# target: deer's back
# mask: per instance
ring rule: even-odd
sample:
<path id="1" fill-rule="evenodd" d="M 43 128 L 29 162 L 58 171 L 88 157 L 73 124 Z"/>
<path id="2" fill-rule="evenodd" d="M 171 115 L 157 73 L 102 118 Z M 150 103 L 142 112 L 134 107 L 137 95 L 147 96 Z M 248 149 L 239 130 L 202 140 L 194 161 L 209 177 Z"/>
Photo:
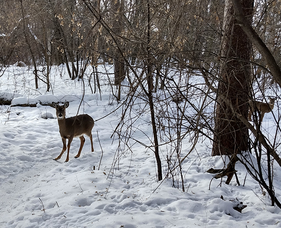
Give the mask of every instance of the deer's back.
<path id="1" fill-rule="evenodd" d="M 256 101 L 252 102 L 254 101 L 250 101 L 249 104 L 250 104 L 250 108 L 253 110 L 257 109 L 256 108 L 260 111 L 265 112 L 269 112 L 273 109 L 274 105 L 274 103 L 267 103 Z"/>
<path id="2" fill-rule="evenodd" d="M 62 125 L 60 130 L 62 135 L 66 136 L 64 137 L 70 137 L 68 136 L 73 135 L 74 137 L 79 136 L 84 134 L 89 135 L 91 134 L 91 131 L 94 125 L 94 121 L 92 117 L 86 114 L 82 114 L 77 116 L 67 118 L 66 117 L 64 126 Z"/>

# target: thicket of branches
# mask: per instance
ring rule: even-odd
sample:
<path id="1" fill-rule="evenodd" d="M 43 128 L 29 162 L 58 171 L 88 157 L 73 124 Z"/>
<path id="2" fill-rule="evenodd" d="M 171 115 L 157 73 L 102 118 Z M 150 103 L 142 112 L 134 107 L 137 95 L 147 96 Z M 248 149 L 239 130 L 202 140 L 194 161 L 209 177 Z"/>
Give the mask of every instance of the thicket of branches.
<path id="1" fill-rule="evenodd" d="M 36 89 L 41 82 L 46 83 L 46 91 L 50 89 L 49 75 L 52 65 L 65 64 L 69 76 L 72 80 L 81 79 L 90 80 L 93 74 L 95 86 L 100 84 L 97 69 L 98 64 L 108 63 L 114 65 L 114 80 L 107 82 L 117 89 L 112 90 L 117 101 L 122 103 L 123 113 L 115 132 L 121 142 L 130 147 L 131 141 L 143 144 L 154 152 L 158 171 L 157 179 L 171 178 L 174 185 L 185 190 L 183 167 L 185 160 L 194 150 L 198 140 L 207 138 L 217 144 L 215 123 L 220 122 L 218 111 L 216 117 L 214 112 L 224 105 L 229 111 L 227 116 L 228 126 L 233 121 L 240 123 L 236 125 L 247 129 L 246 144 L 238 146 L 235 127 L 229 131 L 230 140 L 234 140 L 231 150 L 238 151 L 241 156 L 235 158 L 243 163 L 249 172 L 268 192 L 273 203 L 280 204 L 274 193 L 273 169 L 281 165 L 279 156 L 280 134 L 279 124 L 280 116 L 273 116 L 275 123 L 275 135 L 268 135 L 257 117 L 250 123 L 244 113 L 248 111 L 248 103 L 244 100 L 268 100 L 268 96 L 279 98 L 278 94 L 280 85 L 280 64 L 281 27 L 280 1 L 254 1 L 250 23 L 245 23 L 243 10 L 238 7 L 246 1 L 228 0 L 223 5 L 221 1 L 213 0 L 196 1 L 168 0 L 56 0 L 10 0 L 2 2 L 2 12 L 0 16 L 0 74 L 4 72 L 6 67 L 13 64 L 26 64 L 33 67 Z M 236 55 L 228 56 L 229 52 L 237 47 L 225 45 L 226 24 L 228 16 L 235 19 L 230 31 L 238 27 L 252 45 L 248 51 L 249 59 Z M 225 66 L 233 60 L 247 68 L 246 78 L 247 89 L 239 92 L 244 99 L 230 99 L 226 94 L 235 91 L 236 86 L 227 83 L 239 73 L 235 67 L 231 78 L 229 71 L 223 78 Z M 153 134 L 148 136 L 148 142 L 139 142 L 134 136 L 135 132 L 142 132 L 141 123 L 148 120 L 142 120 L 142 113 L 149 113 L 150 117 L 149 123 Z M 126 77 L 129 87 L 123 100 L 121 96 L 122 82 Z M 192 142 L 189 150 L 182 150 L 182 143 L 186 138 Z M 85 74 L 87 67 L 93 71 L 90 75 Z M 38 66 L 45 66 L 43 71 L 38 70 Z M 234 152 L 229 155 L 238 155 Z"/>

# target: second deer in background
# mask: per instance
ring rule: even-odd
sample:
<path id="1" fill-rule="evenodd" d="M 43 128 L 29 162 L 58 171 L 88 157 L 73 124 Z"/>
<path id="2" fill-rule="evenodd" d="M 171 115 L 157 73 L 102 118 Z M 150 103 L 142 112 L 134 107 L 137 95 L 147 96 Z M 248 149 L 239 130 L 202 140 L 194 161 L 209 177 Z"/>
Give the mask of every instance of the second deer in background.
<path id="1" fill-rule="evenodd" d="M 270 99 L 269 103 L 266 102 L 252 101 L 253 100 L 249 101 L 249 103 L 250 109 L 248 115 L 248 120 L 252 120 L 251 118 L 254 112 L 257 111 L 259 113 L 260 117 L 260 122 L 262 122 L 263 118 L 265 113 L 267 113 L 271 112 L 274 107 L 274 103 L 276 99 L 277 98 L 270 98 Z"/>

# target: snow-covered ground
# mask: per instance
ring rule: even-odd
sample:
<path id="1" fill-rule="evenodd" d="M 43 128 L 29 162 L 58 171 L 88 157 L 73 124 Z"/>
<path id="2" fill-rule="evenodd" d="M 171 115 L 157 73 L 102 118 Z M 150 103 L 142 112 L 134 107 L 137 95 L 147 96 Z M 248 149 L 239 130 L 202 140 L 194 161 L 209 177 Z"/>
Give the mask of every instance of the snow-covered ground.
<path id="1" fill-rule="evenodd" d="M 62 145 L 54 109 L 48 106 L 36 105 L 38 107 L 0 106 L 0 227 L 123 227 L 127 228 L 140 227 L 240 227 L 281 227 L 281 212 L 277 207 L 271 207 L 269 198 L 245 171 L 241 164 L 237 164 L 238 176 L 243 186 L 236 186 L 234 179 L 229 186 L 219 180 L 212 180 L 212 175 L 206 172 L 209 168 L 215 167 L 219 168 L 223 166 L 223 162 L 220 157 L 211 157 L 211 144 L 207 139 L 198 144 L 195 151 L 189 155 L 184 164 L 185 192 L 173 187 L 170 179 L 166 179 L 162 182 L 158 182 L 156 176 L 156 165 L 153 152 L 139 144 L 132 145 L 132 152 L 123 146 L 119 147 L 118 140 L 111 136 L 121 116 L 119 110 L 108 116 L 96 122 L 92 132 L 94 141 L 95 152 L 90 152 L 90 142 L 87 137 L 80 159 L 73 158 L 78 151 L 80 140 L 76 138 L 71 144 L 70 161 L 65 163 L 65 155 L 58 161 L 52 160 L 60 153 Z M 63 67 L 53 68 L 51 80 L 52 86 L 52 92 L 45 94 L 46 87 L 42 82 L 38 90 L 34 90 L 32 70 L 27 68 L 9 67 L 0 79 L 0 95 L 4 93 L 8 96 L 14 96 L 13 104 L 24 102 L 53 101 L 70 101 L 70 106 L 67 110 L 67 117 L 76 115 L 83 89 L 82 82 L 68 80 Z M 98 94 L 91 94 L 90 89 L 86 86 L 86 95 L 80 109 L 80 113 L 87 113 L 95 119 L 99 119 L 114 110 L 118 105 L 111 96 L 111 89 L 104 86 L 102 92 L 102 97 Z M 237 212 L 233 208 L 239 201 L 248 206 L 241 213 Z M 264 119 L 265 126 L 270 126 L 272 116 L 268 113 Z M 152 136 L 150 126 L 148 125 L 141 128 L 147 135 Z M 190 151 L 188 138 L 183 145 L 183 153 Z M 279 168 L 275 167 L 275 179 L 280 180 L 281 173 Z M 138 141 L 147 140 L 144 134 L 139 134 Z M 161 148 L 163 163 L 167 152 Z M 280 185 L 275 184 L 277 193 L 281 189 Z M 55 118 L 42 118 L 47 116 Z"/>

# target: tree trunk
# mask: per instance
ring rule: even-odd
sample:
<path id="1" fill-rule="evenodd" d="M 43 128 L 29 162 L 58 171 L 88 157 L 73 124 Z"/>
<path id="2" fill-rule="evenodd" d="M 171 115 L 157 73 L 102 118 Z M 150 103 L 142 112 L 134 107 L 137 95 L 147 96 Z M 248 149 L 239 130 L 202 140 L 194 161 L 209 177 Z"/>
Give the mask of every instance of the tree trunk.
<path id="1" fill-rule="evenodd" d="M 34 72 L 33 70 L 35 77 L 35 88 L 38 89 L 38 72 L 37 67 L 36 58 L 33 52 L 31 44 L 28 37 L 28 26 L 26 24 L 26 18 L 27 18 L 24 13 L 23 1 L 22 0 L 20 1 L 21 5 L 22 19 L 23 25 L 23 29 L 25 40 L 27 44 L 31 55 L 32 61 L 34 68 Z"/>
<path id="2" fill-rule="evenodd" d="M 224 34 L 222 42 L 222 47 L 221 58 L 222 62 L 221 71 L 221 76 L 218 89 L 215 120 L 214 141 L 212 155 L 232 155 L 248 149 L 248 128 L 235 116 L 230 108 L 224 100 L 226 99 L 236 110 L 240 114 L 247 119 L 248 107 L 249 86 L 251 75 L 250 65 L 251 47 L 251 43 L 247 36 L 239 25 L 234 17 L 234 12 L 231 0 L 227 0 L 225 4 L 224 25 L 223 24 Z M 253 10 L 253 0 L 242 0 L 241 2 L 244 14 L 251 25 Z"/>
<path id="3" fill-rule="evenodd" d="M 147 0 L 147 45 L 146 49 L 147 53 L 147 64 L 146 62 L 147 68 L 147 74 L 148 94 L 149 104 L 151 117 L 151 121 L 153 133 L 154 141 L 154 152 L 157 164 L 158 180 L 159 181 L 161 181 L 163 177 L 162 176 L 162 168 L 161 161 L 159 153 L 159 146 L 158 139 L 155 113 L 154 109 L 153 92 L 153 80 L 151 56 L 151 52 L 150 41 L 151 38 L 150 33 L 151 27 L 150 6 L 150 2 L 151 1 Z"/>
<path id="4" fill-rule="evenodd" d="M 123 52 L 123 48 L 120 42 L 117 44 L 120 45 L 118 50 L 118 48 L 116 48 L 114 55 L 114 73 L 115 79 L 114 84 L 118 87 L 117 100 L 120 101 L 121 97 L 121 84 L 122 82 L 125 78 L 125 61 L 122 54 L 121 52 L 120 54 L 120 48 Z M 122 14 L 124 10 L 124 1 L 122 0 L 115 0 L 112 7 L 115 14 L 115 17 L 113 17 L 113 31 L 116 35 L 121 36 L 123 28 L 122 27 Z"/>
<path id="5" fill-rule="evenodd" d="M 245 17 L 243 14 L 241 4 L 238 0 L 232 0 L 235 9 L 236 15 L 235 14 L 238 23 L 242 28 L 245 33 L 246 33 L 248 37 L 258 50 L 261 54 L 263 58 L 264 58 L 271 73 L 274 79 L 279 85 L 281 88 L 281 70 L 276 60 L 269 49 L 255 31 L 251 25 L 246 19 L 245 21 Z"/>

